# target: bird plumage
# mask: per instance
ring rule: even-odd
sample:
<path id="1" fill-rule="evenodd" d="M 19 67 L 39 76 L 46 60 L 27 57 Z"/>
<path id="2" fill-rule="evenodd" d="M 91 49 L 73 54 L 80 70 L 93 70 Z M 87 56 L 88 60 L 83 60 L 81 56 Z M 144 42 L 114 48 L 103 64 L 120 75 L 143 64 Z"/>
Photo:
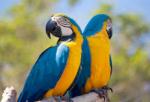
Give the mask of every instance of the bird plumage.
<path id="1" fill-rule="evenodd" d="M 62 73 L 64 68 L 65 68 L 67 57 L 68 59 L 69 48 L 66 46 L 62 45 L 58 45 L 54 47 L 51 47 L 47 49 L 41 54 L 36 62 L 33 67 L 27 79 L 26 78 L 26 82 L 18 100 L 18 102 L 25 102 L 25 100 L 28 100 L 30 102 L 44 98 L 43 97 L 43 96 L 49 89 L 54 88 Z"/>
<path id="2" fill-rule="evenodd" d="M 112 35 L 110 34 L 109 36 L 107 29 L 108 23 L 107 25 L 107 20 L 110 20 L 110 17 L 104 14 L 100 14 L 95 16 L 89 21 L 83 33 L 84 41 L 83 40 L 82 51 L 82 60 L 81 62 L 82 70 L 80 75 L 79 78 L 80 79 L 70 93 L 72 97 L 80 95 L 84 93 L 86 93 L 94 89 L 99 89 L 107 85 L 110 78 L 111 73 L 112 69 L 112 63 L 110 53 L 110 39 Z"/>
<path id="3" fill-rule="evenodd" d="M 79 26 L 77 24 L 74 20 L 66 16 L 62 15 L 55 15 L 53 16 L 65 17 L 70 21 L 71 27 L 75 35 L 75 37 L 73 40 L 69 41 L 64 41 L 60 43 L 55 46 L 51 47 L 47 49 L 41 54 L 36 62 L 33 66 L 31 71 L 28 76 L 24 85 L 24 87 L 19 97 L 18 102 L 24 102 L 27 100 L 30 102 L 36 101 L 41 99 L 53 96 L 62 96 L 68 91 L 75 80 L 78 73 L 80 69 L 81 52 L 82 38 Z M 47 32 L 49 33 L 47 27 Z M 56 34 L 58 33 L 57 31 Z"/>

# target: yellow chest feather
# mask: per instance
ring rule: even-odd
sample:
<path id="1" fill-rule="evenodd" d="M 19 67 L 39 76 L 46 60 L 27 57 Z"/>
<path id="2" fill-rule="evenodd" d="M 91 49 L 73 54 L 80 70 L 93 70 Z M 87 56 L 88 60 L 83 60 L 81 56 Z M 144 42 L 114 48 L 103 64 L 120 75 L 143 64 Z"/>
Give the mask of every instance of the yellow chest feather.
<path id="1" fill-rule="evenodd" d="M 107 85 L 108 82 L 110 77 L 110 68 L 111 70 L 109 61 L 110 49 L 110 43 L 109 38 L 103 33 L 107 33 L 105 32 L 101 32 L 99 33 L 94 36 L 88 37 L 87 39 L 89 44 L 91 56 L 91 74 L 90 78 L 87 80 L 84 91 L 87 92 L 91 90 L 92 89 L 96 88 L 100 88 L 106 85 Z"/>

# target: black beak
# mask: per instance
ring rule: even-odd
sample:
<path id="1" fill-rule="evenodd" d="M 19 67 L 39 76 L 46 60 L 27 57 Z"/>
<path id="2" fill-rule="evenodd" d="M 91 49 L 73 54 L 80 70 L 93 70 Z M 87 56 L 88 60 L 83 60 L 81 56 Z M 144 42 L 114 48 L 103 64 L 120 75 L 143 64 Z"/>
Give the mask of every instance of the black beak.
<path id="1" fill-rule="evenodd" d="M 111 39 L 112 35 L 112 28 L 108 29 L 107 31 L 109 39 Z"/>
<path id="2" fill-rule="evenodd" d="M 49 38 L 51 38 L 51 35 L 49 34 L 52 34 L 57 37 L 60 37 L 61 35 L 61 30 L 59 26 L 57 26 L 57 23 L 55 21 L 49 20 L 46 25 L 46 33 Z"/>
<path id="3" fill-rule="evenodd" d="M 57 24 L 56 22 L 49 20 L 46 25 L 46 33 L 49 38 L 51 38 L 51 37 L 50 33 L 54 30 Z"/>

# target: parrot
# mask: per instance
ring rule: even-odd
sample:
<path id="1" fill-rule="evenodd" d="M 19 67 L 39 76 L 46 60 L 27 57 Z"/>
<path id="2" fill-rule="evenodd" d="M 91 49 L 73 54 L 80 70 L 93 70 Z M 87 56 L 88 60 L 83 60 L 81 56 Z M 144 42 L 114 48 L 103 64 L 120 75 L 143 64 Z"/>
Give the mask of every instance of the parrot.
<path id="1" fill-rule="evenodd" d="M 50 18 L 46 25 L 46 33 L 49 38 L 51 38 L 51 35 L 55 35 L 54 36 L 59 38 L 58 42 L 59 43 L 54 46 L 48 48 L 44 51 L 42 52 L 33 66 L 29 74 L 28 75 L 23 88 L 19 96 L 18 101 L 19 102 L 24 102 L 29 101 L 27 102 L 32 102 L 51 97 L 62 97 L 66 94 L 69 89 L 71 89 L 74 84 L 76 80 L 76 76 L 80 73 L 81 68 L 80 66 L 81 60 L 82 46 L 83 38 L 81 34 L 81 30 L 77 23 L 71 18 L 63 14 L 53 14 Z"/>
<path id="2" fill-rule="evenodd" d="M 93 91 L 97 93 L 100 97 L 106 98 L 107 92 L 109 90 L 113 91 L 112 90 L 109 86 L 108 88 L 108 83 L 110 79 L 112 71 L 112 61 L 110 53 L 110 40 L 112 36 L 112 23 L 111 19 L 108 15 L 104 14 L 97 14 L 91 19 L 85 28 L 84 32 L 82 33 L 83 39 L 82 51 L 81 66 L 82 68 L 81 73 L 78 77 L 79 79 L 76 83 L 76 85 L 72 88 L 70 92 L 70 96 L 73 97 L 77 96 Z"/>

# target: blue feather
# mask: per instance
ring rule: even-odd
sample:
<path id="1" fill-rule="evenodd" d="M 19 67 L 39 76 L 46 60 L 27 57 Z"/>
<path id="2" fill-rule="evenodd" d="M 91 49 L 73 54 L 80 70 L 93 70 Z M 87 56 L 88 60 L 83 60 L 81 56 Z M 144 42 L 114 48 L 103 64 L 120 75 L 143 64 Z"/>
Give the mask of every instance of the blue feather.
<path id="1" fill-rule="evenodd" d="M 109 58 L 110 62 L 111 74 L 112 74 L 113 65 L 112 60 L 112 58 L 110 54 L 110 60 Z"/>
<path id="2" fill-rule="evenodd" d="M 79 32 L 82 32 L 80 27 L 79 26 L 72 18 L 68 17 L 69 21 L 75 26 L 78 28 Z"/>
<path id="3" fill-rule="evenodd" d="M 71 89 L 69 94 L 71 98 L 72 97 L 78 96 L 82 94 L 82 88 L 84 87 L 85 83 L 87 80 L 87 79 L 90 75 L 90 70 L 91 62 L 90 64 L 91 61 L 90 50 L 88 46 L 88 43 L 86 38 L 84 38 L 84 41 L 82 45 L 82 51 L 81 66 L 80 64 L 81 68 L 81 72 L 77 75 L 75 83 L 76 85 Z"/>
<path id="4" fill-rule="evenodd" d="M 95 16 L 90 20 L 90 21 L 85 28 L 84 33 L 83 31 L 83 36 L 90 36 L 96 34 L 98 31 L 99 33 L 102 28 L 104 20 L 105 21 L 110 17 L 104 14 L 99 14 Z"/>
<path id="5" fill-rule="evenodd" d="M 30 102 L 31 102 L 42 99 L 44 94 L 50 89 L 54 88 L 54 87 L 59 79 L 65 67 L 67 60 L 69 52 L 69 48 L 67 46 L 60 44 L 60 45 L 53 47 L 51 47 L 47 49 L 41 54 L 36 62 L 33 67 L 30 73 L 27 78 L 23 89 L 19 97 L 18 102 L 25 102 L 27 99 Z"/>

